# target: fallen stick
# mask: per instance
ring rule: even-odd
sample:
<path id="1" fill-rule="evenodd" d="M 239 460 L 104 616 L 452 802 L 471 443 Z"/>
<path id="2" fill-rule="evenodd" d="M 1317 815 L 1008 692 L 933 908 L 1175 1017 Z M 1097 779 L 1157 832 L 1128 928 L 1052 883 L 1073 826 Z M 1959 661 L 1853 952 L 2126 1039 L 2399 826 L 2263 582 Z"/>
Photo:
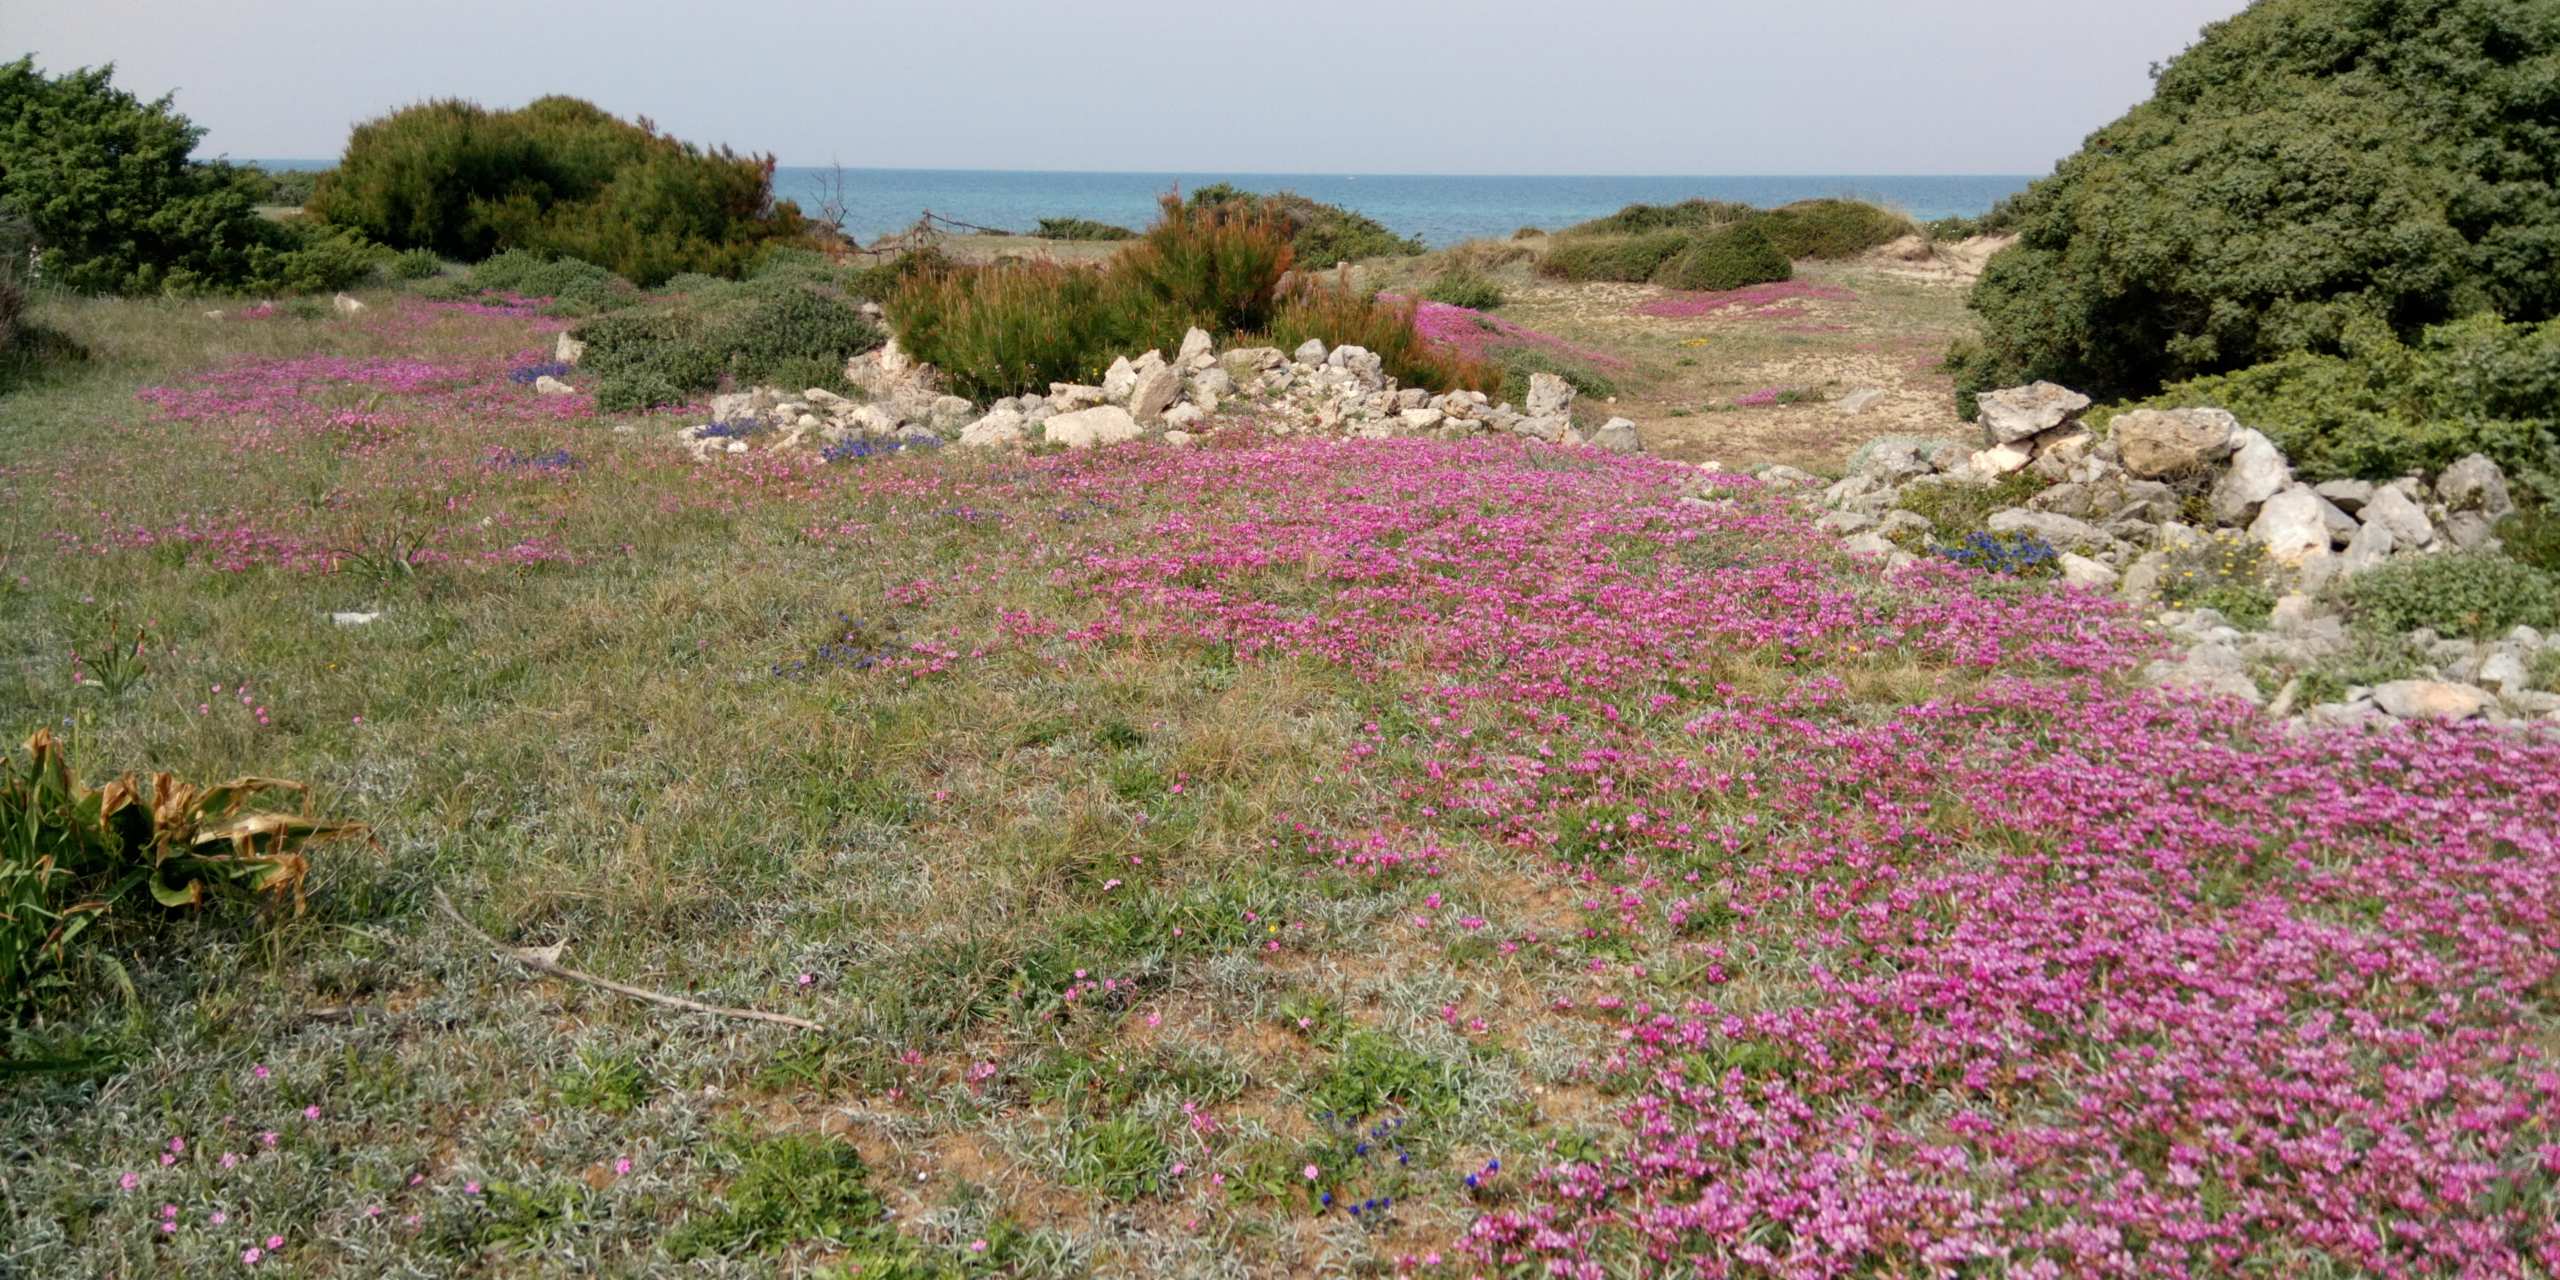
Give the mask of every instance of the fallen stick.
<path id="1" fill-rule="evenodd" d="M 439 907 L 456 924 L 491 947 L 493 957 L 513 961 L 537 973 L 577 981 L 638 1000 L 688 1011 L 732 1018 L 770 1022 L 822 1033 L 827 1029 L 820 1023 L 783 1014 L 713 1005 L 621 983 L 559 964 L 556 958 L 561 948 L 560 943 L 547 948 L 508 947 L 471 923 L 457 911 L 440 887 L 432 889 Z"/>

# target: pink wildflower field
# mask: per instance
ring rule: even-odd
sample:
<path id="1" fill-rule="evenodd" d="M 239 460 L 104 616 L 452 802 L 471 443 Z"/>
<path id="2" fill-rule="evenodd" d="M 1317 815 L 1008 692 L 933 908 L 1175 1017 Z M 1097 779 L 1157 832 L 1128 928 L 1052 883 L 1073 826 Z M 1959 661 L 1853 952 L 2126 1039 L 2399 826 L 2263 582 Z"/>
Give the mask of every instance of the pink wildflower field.
<path id="1" fill-rule="evenodd" d="M 1344 1270 L 1460 1276 L 2553 1276 L 2560 1258 L 2560 739 L 2469 726 L 2309 732 L 2130 683 L 2160 642 L 2110 599 L 1929 561 L 1890 574 L 1850 557 L 1753 481 L 1670 462 L 1514 443 L 1282 439 L 1237 423 L 1201 446 L 1004 457 L 957 449 L 835 462 L 757 452 L 696 467 L 666 440 L 681 418 L 614 419 L 512 382 L 556 324 L 500 307 L 389 309 L 330 354 L 236 353 L 155 379 L 91 437 L 0 455 L 18 607 L 50 636 L 104 598 L 184 640 L 129 703 L 29 678 L 7 700 L 38 723 L 85 715 L 104 744 L 205 772 L 305 775 L 382 844 L 331 854 L 315 923 L 287 947 L 145 971 L 145 991 L 194 993 L 95 1093 L 27 1094 L 0 1121 L 45 1198 L 13 1200 L 31 1263 L 65 1274 L 260 1267 L 312 1274 L 676 1270 L 667 1239 L 746 1185 L 741 1132 L 857 1132 L 894 1236 L 971 1275 L 1030 1275 L 1034 1235 L 1112 1275 L 1215 1255 L 1258 1275 Z M 498 970 L 421 906 L 427 884 L 490 904 L 489 924 L 636 982 L 823 1020 L 828 1037 L 682 1020 Z M 251 738 L 184 729 L 202 684 L 250 679 L 293 700 Z M 865 1260 L 836 1237 L 764 1263 Z M 381 607 L 378 630 L 328 629 L 328 609 Z M 408 531 L 406 575 L 379 573 L 391 527 Z M 983 1164 L 977 1198 L 933 1199 Z"/>

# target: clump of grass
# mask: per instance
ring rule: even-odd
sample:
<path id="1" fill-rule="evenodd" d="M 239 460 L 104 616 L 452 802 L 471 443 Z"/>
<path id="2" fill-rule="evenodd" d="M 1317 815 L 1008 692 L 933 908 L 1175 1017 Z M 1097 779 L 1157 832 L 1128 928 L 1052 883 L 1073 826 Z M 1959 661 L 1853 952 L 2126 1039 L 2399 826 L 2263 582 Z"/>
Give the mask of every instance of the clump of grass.
<path id="1" fill-rule="evenodd" d="M 1067 1180 L 1120 1201 L 1137 1200 L 1157 1193 L 1174 1158 L 1171 1148 L 1154 1126 L 1137 1115 L 1127 1112 L 1108 1120 L 1077 1125 L 1069 1136 L 1066 1163 Z"/>
<path id="2" fill-rule="evenodd" d="M 1444 271 L 1423 290 L 1422 296 L 1431 301 L 1481 311 L 1491 310 L 1500 307 L 1506 299 L 1500 284 L 1479 272 L 1471 269 L 1453 267 Z"/>
<path id="3" fill-rule="evenodd" d="M 668 1241 L 670 1253 L 680 1259 L 747 1253 L 772 1253 L 807 1241 L 842 1246 L 881 1242 L 891 1237 L 884 1223 L 885 1206 L 869 1187 L 867 1167 L 858 1151 L 848 1143 L 818 1136 L 793 1133 L 767 1138 L 738 1135 L 723 1141 L 722 1152 L 737 1168 L 716 1207 L 704 1208 L 677 1226 Z"/>

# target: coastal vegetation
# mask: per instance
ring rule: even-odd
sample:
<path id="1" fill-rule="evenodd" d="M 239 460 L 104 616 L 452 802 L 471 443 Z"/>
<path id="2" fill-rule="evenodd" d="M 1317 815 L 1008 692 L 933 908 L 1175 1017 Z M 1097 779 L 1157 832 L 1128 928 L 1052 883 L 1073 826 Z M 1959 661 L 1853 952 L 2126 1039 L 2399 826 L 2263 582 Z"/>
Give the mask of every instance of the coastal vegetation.
<path id="1" fill-rule="evenodd" d="M 320 177 L 306 207 L 312 218 L 396 249 L 421 249 L 468 262 L 509 249 L 578 258 L 650 287 L 682 272 L 735 276 L 766 246 L 800 238 L 808 227 L 795 205 L 772 198 L 772 158 L 697 147 L 610 115 L 579 99 L 553 95 L 513 110 L 492 110 L 456 99 L 421 103 L 357 125 L 339 165 Z"/>
<path id="2" fill-rule="evenodd" d="M 2331 429 L 2294 412 L 2312 404 L 2268 389 L 2326 379 L 2391 385 L 2408 346 L 2429 347 L 2428 330 L 2458 321 L 2476 338 L 2487 324 L 2536 325 L 2560 313 L 2560 134 L 2550 130 L 2552 65 L 2560 55 L 2560 12 L 2510 0 L 2429 0 L 2408 5 L 2261 0 L 2161 67 L 2152 98 L 2102 130 L 2005 210 L 2021 240 L 1992 261 L 1974 295 L 1981 340 L 1958 358 L 1960 387 L 1968 393 L 2042 377 L 2106 399 L 2148 397 L 2175 383 L 2227 376 L 2268 432 L 2309 438 Z M 2427 391 L 2430 422 L 2454 405 Z M 2527 419 L 2551 416 L 2547 390 Z M 2375 364 L 2348 374 L 2339 362 Z"/>
<path id="3" fill-rule="evenodd" d="M 1052 217 L 1035 234 L 852 246 L 772 200 L 770 160 L 693 147 L 564 97 L 509 111 L 433 101 L 370 121 L 288 220 L 299 177 L 193 161 L 194 125 L 92 73 L 0 67 L 0 726 L 0 1130 L 0 1275 L 767 1274 L 984 1280 L 1114 1276 L 2560 1275 L 2560 506 L 2560 323 L 2547 308 L 2547 112 L 2552 23 L 2512 1 L 2262 2 L 2162 71 L 2159 94 L 2014 205 L 1930 228 L 1862 202 L 1637 204 L 1583 225 L 1433 252 L 1350 210 L 1219 186 L 1168 196 L 1145 231 Z M 1991 233 L 2022 235 L 1964 302 Z"/>

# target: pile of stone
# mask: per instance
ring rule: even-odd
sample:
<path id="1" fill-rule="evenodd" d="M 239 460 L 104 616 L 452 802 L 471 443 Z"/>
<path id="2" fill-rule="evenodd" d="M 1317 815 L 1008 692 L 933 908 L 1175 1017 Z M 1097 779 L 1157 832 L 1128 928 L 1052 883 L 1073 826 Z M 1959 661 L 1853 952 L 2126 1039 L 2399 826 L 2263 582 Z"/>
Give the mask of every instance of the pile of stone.
<path id="1" fill-rule="evenodd" d="M 764 386 L 713 398 L 711 420 L 683 428 L 676 439 L 699 460 L 758 449 L 816 449 L 854 439 L 1003 449 L 1044 443 L 1082 449 L 1148 438 L 1185 446 L 1230 422 L 1277 434 L 1464 437 L 1491 432 L 1623 453 L 1642 452 L 1634 423 L 1617 417 L 1587 432 L 1574 423 L 1575 390 L 1553 374 L 1534 375 L 1525 412 L 1472 390 L 1440 394 L 1399 386 L 1384 373 L 1382 357 L 1357 345 L 1332 348 L 1312 339 L 1291 353 L 1263 346 L 1217 352 L 1208 333 L 1194 328 L 1170 361 L 1158 350 L 1114 361 L 1099 385 L 1053 383 L 1048 394 L 1000 398 L 982 412 L 968 400 L 941 392 L 933 371 L 891 343 L 849 361 L 845 376 L 864 396 L 859 401 L 814 388 L 795 393 Z"/>
<path id="2" fill-rule="evenodd" d="M 1424 389 L 1400 387 L 1385 374 L 1381 356 L 1358 346 L 1329 347 L 1312 338 L 1291 353 L 1267 346 L 1216 351 L 1208 333 L 1194 328 L 1169 361 L 1159 350 L 1115 361 L 1099 385 L 1054 383 L 1047 394 L 999 400 L 959 434 L 963 446 L 998 448 L 1044 442 L 1082 449 L 1152 437 L 1177 446 L 1192 443 L 1227 422 L 1248 422 L 1266 432 L 1364 437 L 1419 436 L 1458 438 L 1496 432 L 1623 453 L 1642 451 L 1634 423 L 1617 417 L 1586 434 L 1573 423 L 1574 389 L 1560 378 L 1543 374 L 1533 377 L 1525 412 L 1472 390 L 1435 395 Z"/>
<path id="3" fill-rule="evenodd" d="M 941 445 L 978 415 L 968 399 L 939 392 L 930 368 L 911 359 L 894 342 L 849 360 L 845 378 L 865 396 L 858 400 L 813 387 L 793 394 L 774 387 L 757 387 L 712 397 L 711 420 L 679 430 L 677 440 L 698 460 L 753 450 L 812 450 L 856 440 L 896 444 Z"/>
<path id="4" fill-rule="evenodd" d="M 2181 657 L 2153 665 L 2153 680 L 2270 703 L 2249 672 L 2276 663 L 2307 665 L 2346 650 L 2349 640 L 2330 587 L 2392 560 L 2453 550 L 2494 550 L 2496 523 L 2516 509 L 2503 472 L 2484 455 L 2467 456 L 2431 479 L 2414 474 L 2386 482 L 2300 480 L 2274 442 L 2219 409 L 2137 410 L 2115 416 L 2102 437 L 2080 423 L 2089 398 L 2047 382 L 1981 396 L 1981 445 L 1893 438 L 1861 450 L 1843 479 L 1819 491 L 1820 527 L 1843 538 L 1847 549 L 1906 564 L 1929 523 L 1904 507 L 1930 485 L 1988 486 L 2027 472 L 2044 484 L 2020 505 L 1991 512 L 1984 525 L 1994 533 L 2029 533 L 2055 548 L 2064 581 L 2155 607 L 2173 556 L 2216 538 L 2242 538 L 2263 548 L 2277 602 L 2268 631 L 2246 634 L 2211 609 L 2163 612 L 2159 620 L 2187 649 Z M 2560 696 L 2530 690 L 2525 675 L 2545 641 L 2521 628 L 2493 645 L 2477 646 L 2420 633 L 2409 640 L 2435 660 L 2428 677 L 2348 692 L 2345 701 L 2301 709 L 2279 695 L 2280 709 L 2335 723 L 2369 716 L 2560 720 Z M 1771 468 L 1760 478 L 1811 493 L 1820 480 L 1791 468 Z"/>

